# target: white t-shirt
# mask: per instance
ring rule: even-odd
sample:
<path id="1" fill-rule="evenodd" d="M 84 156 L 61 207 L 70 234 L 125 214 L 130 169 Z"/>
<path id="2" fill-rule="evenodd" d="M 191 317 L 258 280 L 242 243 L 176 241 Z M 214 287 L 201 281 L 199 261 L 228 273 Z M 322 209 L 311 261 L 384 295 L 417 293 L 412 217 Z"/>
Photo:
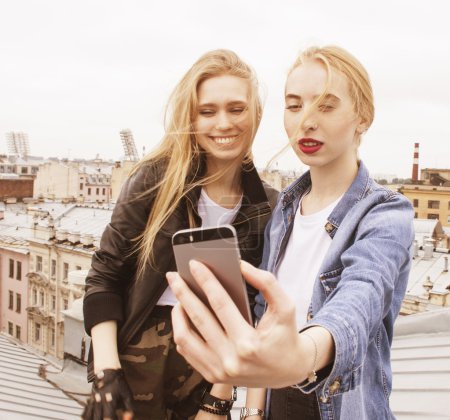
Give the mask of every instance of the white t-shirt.
<path id="1" fill-rule="evenodd" d="M 242 201 L 242 197 L 235 207 L 232 209 L 222 207 L 215 202 L 207 195 L 206 191 L 202 188 L 198 203 L 198 212 L 202 220 L 202 227 L 215 227 L 220 225 L 229 224 L 233 221 L 240 208 Z M 158 306 L 163 306 L 167 305 L 174 306 L 178 302 L 171 289 L 168 286 L 157 303 Z"/>
<path id="2" fill-rule="evenodd" d="M 275 274 L 283 290 L 295 301 L 296 307 L 296 316 L 298 329 L 306 323 L 308 311 L 312 296 L 314 283 L 323 260 L 328 250 L 332 240 L 324 228 L 328 217 L 341 198 L 340 196 L 338 199 L 323 209 L 313 214 L 305 216 L 301 214 L 301 202 L 295 216 L 293 228 L 284 253 Z"/>

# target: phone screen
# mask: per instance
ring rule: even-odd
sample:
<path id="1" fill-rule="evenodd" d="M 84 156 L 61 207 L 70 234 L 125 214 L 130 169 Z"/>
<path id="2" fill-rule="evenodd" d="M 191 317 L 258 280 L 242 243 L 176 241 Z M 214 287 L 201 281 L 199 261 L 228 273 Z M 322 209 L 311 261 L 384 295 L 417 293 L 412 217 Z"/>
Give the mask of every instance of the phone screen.
<path id="1" fill-rule="evenodd" d="M 252 323 L 246 285 L 240 270 L 240 256 L 237 238 L 235 229 L 230 225 L 225 225 L 215 228 L 201 228 L 181 230 L 175 233 L 172 238 L 172 243 L 178 272 L 197 296 L 209 307 L 209 304 L 206 296 L 202 290 L 198 285 L 189 270 L 189 261 L 194 259 L 203 263 L 210 269 L 221 283 L 232 299 L 240 311 L 243 317 L 251 324 Z"/>

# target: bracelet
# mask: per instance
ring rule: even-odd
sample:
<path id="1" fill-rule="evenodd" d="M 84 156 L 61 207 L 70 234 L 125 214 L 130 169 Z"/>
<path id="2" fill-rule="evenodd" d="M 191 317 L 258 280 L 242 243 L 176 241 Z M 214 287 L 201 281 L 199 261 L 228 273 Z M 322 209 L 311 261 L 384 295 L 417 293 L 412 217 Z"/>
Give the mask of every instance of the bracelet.
<path id="1" fill-rule="evenodd" d="M 314 357 L 312 370 L 308 375 L 306 380 L 300 384 L 296 384 L 291 386 L 291 387 L 301 389 L 317 381 L 316 365 L 318 352 L 317 345 L 317 344 L 314 338 L 310 335 L 306 333 L 302 333 L 302 335 L 309 338 L 312 342 L 314 346 Z"/>
<path id="2" fill-rule="evenodd" d="M 229 414 L 230 410 L 223 410 L 206 407 L 203 404 L 199 406 L 200 411 L 201 410 L 212 414 L 224 416 Z"/>
<path id="3" fill-rule="evenodd" d="M 251 416 L 253 416 L 257 415 L 261 417 L 264 417 L 264 410 L 253 408 L 242 407 L 240 413 L 240 420 L 244 420 Z"/>
<path id="4" fill-rule="evenodd" d="M 312 370 L 307 377 L 308 381 L 308 383 L 312 383 L 316 382 L 317 378 L 316 370 L 315 370 L 317 359 L 318 351 L 316 342 L 313 337 L 308 334 L 304 333 L 303 334 L 303 335 L 309 338 L 312 342 L 313 343 L 315 352 L 314 357 L 313 365 Z"/>
<path id="5" fill-rule="evenodd" d="M 233 405 L 236 400 L 237 396 L 237 392 L 236 387 L 233 387 L 233 392 L 230 400 L 222 399 L 216 397 L 212 395 L 205 389 L 203 393 L 200 401 L 201 407 L 205 407 L 205 405 L 210 405 L 213 409 L 225 412 L 227 415 L 231 410 Z M 203 411 L 211 412 L 207 410 Z"/>

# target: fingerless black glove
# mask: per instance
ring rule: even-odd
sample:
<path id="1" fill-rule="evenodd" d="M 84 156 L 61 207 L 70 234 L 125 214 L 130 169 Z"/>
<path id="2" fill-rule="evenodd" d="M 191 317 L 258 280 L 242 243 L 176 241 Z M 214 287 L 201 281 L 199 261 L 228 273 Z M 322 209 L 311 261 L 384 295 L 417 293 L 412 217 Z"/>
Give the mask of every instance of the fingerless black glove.
<path id="1" fill-rule="evenodd" d="M 133 412 L 133 399 L 131 391 L 126 380 L 122 369 L 106 369 L 97 373 L 93 383 L 92 392 L 82 415 L 82 419 L 87 420 L 101 420 L 104 418 L 109 418 L 113 420 L 118 420 L 116 411 L 121 409 L 126 411 Z"/>

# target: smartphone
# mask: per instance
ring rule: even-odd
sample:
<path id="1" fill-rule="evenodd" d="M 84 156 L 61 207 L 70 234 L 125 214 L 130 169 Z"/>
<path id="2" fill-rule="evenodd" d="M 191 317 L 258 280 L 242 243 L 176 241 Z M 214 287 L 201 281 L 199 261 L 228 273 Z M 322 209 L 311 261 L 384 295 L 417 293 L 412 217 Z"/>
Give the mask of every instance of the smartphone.
<path id="1" fill-rule="evenodd" d="M 189 268 L 189 261 L 194 259 L 203 263 L 211 270 L 231 297 L 243 316 L 251 325 L 252 321 L 246 285 L 240 270 L 240 256 L 236 232 L 232 225 L 223 225 L 212 228 L 196 228 L 177 231 L 172 237 L 172 243 L 178 272 L 197 296 L 209 307 L 209 303 L 206 296 L 193 277 Z"/>

